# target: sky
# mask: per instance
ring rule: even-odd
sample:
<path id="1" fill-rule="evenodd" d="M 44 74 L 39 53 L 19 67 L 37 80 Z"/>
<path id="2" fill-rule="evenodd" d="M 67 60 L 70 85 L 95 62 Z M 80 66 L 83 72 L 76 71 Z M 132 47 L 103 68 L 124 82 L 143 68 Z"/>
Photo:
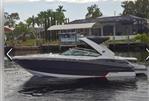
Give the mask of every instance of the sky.
<path id="1" fill-rule="evenodd" d="M 65 10 L 66 10 L 65 15 L 66 17 L 70 19 L 70 21 L 77 19 L 81 19 L 85 18 L 85 14 L 87 13 L 87 7 L 93 4 L 97 4 L 103 14 L 103 16 L 113 16 L 115 11 L 117 16 L 118 15 L 121 13 L 122 13 L 123 9 L 121 6 L 121 2 L 125 0 L 4 0 L 4 11 L 9 13 L 18 12 L 20 17 L 20 21 L 24 21 L 25 20 L 33 15 L 37 16 L 36 15 L 41 11 L 44 11 L 48 9 L 52 9 L 55 10 L 58 6 L 59 5 L 63 5 Z"/>

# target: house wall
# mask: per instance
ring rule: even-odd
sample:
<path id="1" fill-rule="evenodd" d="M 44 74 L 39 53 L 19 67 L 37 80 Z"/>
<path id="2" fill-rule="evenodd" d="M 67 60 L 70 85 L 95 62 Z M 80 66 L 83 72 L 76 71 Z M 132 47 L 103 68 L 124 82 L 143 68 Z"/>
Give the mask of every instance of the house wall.
<path id="1" fill-rule="evenodd" d="M 134 34 L 133 31 L 133 25 L 131 24 L 124 25 L 121 23 L 117 23 L 116 26 L 116 34 L 117 36 L 128 35 L 133 35 Z"/>
<path id="2" fill-rule="evenodd" d="M 92 29 L 87 28 L 85 29 L 78 29 L 64 30 L 58 30 L 48 31 L 49 36 L 49 40 L 58 40 L 58 34 L 63 33 L 68 33 L 73 32 L 78 33 L 82 35 L 87 36 L 92 35 Z"/>
<path id="3" fill-rule="evenodd" d="M 145 26 L 142 24 L 137 23 L 135 24 L 131 22 L 132 23 L 129 23 L 125 24 L 121 22 L 107 22 L 109 23 L 105 22 L 106 23 L 102 22 L 104 23 L 96 22 L 98 23 L 94 26 L 93 26 L 92 30 L 92 34 L 94 35 L 105 36 L 110 36 L 114 35 L 116 36 L 131 35 L 135 35 L 136 33 L 140 33 L 145 32 Z"/>
<path id="4" fill-rule="evenodd" d="M 149 27 L 148 30 L 147 29 L 144 28 L 147 28 L 147 22 L 143 19 L 131 16 L 129 17 L 125 16 L 127 17 L 121 17 L 121 20 L 118 16 L 119 19 L 118 20 L 115 16 L 114 20 L 111 19 L 113 19 L 112 17 L 106 18 L 106 17 L 102 19 L 98 19 L 95 24 L 94 24 L 92 28 L 80 29 L 65 30 L 57 31 L 51 31 L 50 34 L 52 35 L 54 34 L 58 36 L 58 33 L 73 32 L 80 33 L 78 34 L 83 34 L 85 36 L 93 35 L 96 36 L 111 36 L 109 37 L 113 36 L 117 39 L 120 39 L 121 36 L 123 40 L 124 39 L 129 36 L 133 36 L 137 34 L 138 33 L 146 32 L 146 30 L 148 31 L 149 33 Z"/>

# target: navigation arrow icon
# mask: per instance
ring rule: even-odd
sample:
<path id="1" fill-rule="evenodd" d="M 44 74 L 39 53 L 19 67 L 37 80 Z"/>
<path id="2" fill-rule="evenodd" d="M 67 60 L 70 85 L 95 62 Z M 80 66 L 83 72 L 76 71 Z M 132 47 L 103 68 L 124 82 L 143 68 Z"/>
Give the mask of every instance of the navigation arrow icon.
<path id="1" fill-rule="evenodd" d="M 12 51 L 12 47 L 6 54 L 7 58 L 11 61 L 12 61 L 12 59 L 10 55 L 8 54 Z"/>
<path id="2" fill-rule="evenodd" d="M 149 54 L 149 49 L 147 48 L 146 49 L 146 50 Z M 146 59 L 147 62 L 149 59 L 149 55 Z"/>

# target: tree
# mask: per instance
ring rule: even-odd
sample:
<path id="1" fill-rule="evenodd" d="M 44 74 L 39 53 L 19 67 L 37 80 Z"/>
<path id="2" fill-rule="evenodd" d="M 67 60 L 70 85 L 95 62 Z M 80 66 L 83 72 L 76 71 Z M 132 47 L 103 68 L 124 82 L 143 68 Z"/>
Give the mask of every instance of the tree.
<path id="1" fill-rule="evenodd" d="M 126 1 L 121 3 L 123 4 L 121 6 L 124 8 L 123 15 L 125 15 L 129 14 L 134 15 L 135 14 L 135 10 L 133 9 L 135 9 L 135 5 L 133 1 Z"/>
<path id="2" fill-rule="evenodd" d="M 27 25 L 22 22 L 20 22 L 20 23 L 16 25 L 14 32 L 14 34 L 12 34 L 16 37 L 14 38 L 17 38 L 21 36 L 22 37 L 22 41 L 25 41 L 26 39 L 26 34 L 30 33 L 30 31 L 27 26 Z"/>
<path id="3" fill-rule="evenodd" d="M 33 22 L 33 20 L 30 16 L 26 21 L 28 27 L 28 29 Z"/>
<path id="4" fill-rule="evenodd" d="M 53 17 L 52 14 L 53 16 L 52 12 L 53 14 L 53 10 L 52 9 L 48 9 L 47 11 L 48 19 L 47 17 L 48 21 L 48 26 L 49 28 L 52 24 L 52 21 L 51 21 Z"/>
<path id="5" fill-rule="evenodd" d="M 138 0 L 135 2 L 136 8 L 136 15 L 140 17 L 147 18 L 149 18 L 149 0 Z"/>
<path id="6" fill-rule="evenodd" d="M 6 20 L 6 21 L 4 25 L 9 25 L 7 26 L 15 27 L 15 23 L 17 19 L 18 21 L 20 18 L 19 19 L 19 14 L 17 13 L 12 13 L 10 14 L 6 12 L 5 11 L 4 16 Z"/>
<path id="7" fill-rule="evenodd" d="M 29 27 L 32 23 L 34 29 L 34 24 L 38 24 L 36 25 L 43 27 L 41 28 L 45 28 L 44 29 L 45 34 L 44 32 L 45 35 L 44 35 L 47 41 L 48 38 L 49 40 L 48 36 L 49 38 L 47 30 L 50 26 L 58 24 L 62 24 L 66 22 L 66 20 L 69 20 L 65 18 L 65 16 L 64 12 L 66 12 L 66 10 L 62 8 L 64 7 L 61 5 L 59 5 L 57 9 L 54 11 L 51 9 L 47 9 L 49 10 L 39 12 L 36 17 L 32 16 L 34 17 L 29 17 L 26 21 L 28 27 L 29 29 Z"/>
<path id="8" fill-rule="evenodd" d="M 47 12 L 45 11 L 41 11 L 38 15 L 37 13 L 38 21 L 39 21 L 41 26 L 44 27 L 45 27 L 45 23 L 46 25 L 45 21 L 47 18 Z"/>
<path id="9" fill-rule="evenodd" d="M 97 7 L 99 6 L 95 4 L 93 5 L 92 5 L 89 7 L 87 7 L 88 12 L 87 12 L 86 16 L 87 20 L 89 18 L 96 18 L 102 16 L 102 14 L 100 10 L 101 9 Z"/>
<path id="10" fill-rule="evenodd" d="M 63 6 L 61 5 L 60 4 L 56 10 L 56 16 L 57 24 L 60 24 L 64 23 L 65 19 L 64 11 L 65 13 L 66 11 L 67 10 L 63 9 Z"/>
<path id="11" fill-rule="evenodd" d="M 9 13 L 8 12 L 4 12 L 4 19 L 5 17 L 4 25 L 9 25 Z"/>
<path id="12" fill-rule="evenodd" d="M 26 21 L 27 24 L 29 25 L 33 23 L 32 21 L 34 21 L 34 23 L 35 23 L 39 26 L 41 26 L 45 28 L 46 27 L 50 27 L 52 25 L 60 24 L 64 23 L 66 19 L 65 16 L 64 12 L 66 12 L 66 10 L 62 8 L 64 7 L 60 5 L 59 5 L 57 9 L 54 11 L 51 9 L 46 10 L 48 11 L 42 11 L 36 15 L 38 16 L 33 18 L 35 19 L 32 18 L 34 17 L 29 17 Z"/>
<path id="13" fill-rule="evenodd" d="M 145 18 L 149 18 L 149 0 L 138 0 L 134 1 L 126 1 L 122 2 L 122 5 L 120 5 L 124 8 L 123 15 L 132 15 L 141 17 Z"/>
<path id="14" fill-rule="evenodd" d="M 45 34 L 44 32 L 45 35 L 44 35 L 47 41 L 48 38 L 46 37 L 47 33 L 48 26 L 49 24 L 48 25 L 49 16 L 47 12 L 48 11 L 41 11 L 38 15 L 35 22 L 36 24 L 38 21 L 38 26 L 40 24 L 44 29 Z M 36 21 L 37 21 L 37 22 L 36 23 Z"/>
<path id="15" fill-rule="evenodd" d="M 38 24 L 36 25 L 41 26 L 40 21 L 38 17 L 35 17 L 34 20 L 35 24 Z"/>

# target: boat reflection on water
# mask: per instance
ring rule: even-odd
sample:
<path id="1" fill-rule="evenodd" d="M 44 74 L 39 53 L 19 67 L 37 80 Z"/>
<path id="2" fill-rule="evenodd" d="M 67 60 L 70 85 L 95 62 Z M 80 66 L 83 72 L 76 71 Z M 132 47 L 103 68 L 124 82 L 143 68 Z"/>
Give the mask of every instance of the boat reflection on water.
<path id="1" fill-rule="evenodd" d="M 115 81 L 102 80 L 98 78 L 79 79 L 73 80 L 69 79 L 61 79 L 45 77 L 39 77 L 33 76 L 32 78 L 22 85 L 21 90 L 20 88 L 19 93 L 28 94 L 34 96 L 44 96 L 44 94 L 50 94 L 67 93 L 77 93 L 78 91 L 80 92 L 84 92 L 88 91 L 92 92 L 96 91 L 101 91 L 106 92 L 106 88 L 109 92 L 109 90 L 112 90 L 113 93 L 115 89 L 116 90 L 133 89 L 131 90 L 136 89 L 136 83 L 134 79 L 133 80 Z M 107 93 L 109 93 L 108 91 Z"/>

